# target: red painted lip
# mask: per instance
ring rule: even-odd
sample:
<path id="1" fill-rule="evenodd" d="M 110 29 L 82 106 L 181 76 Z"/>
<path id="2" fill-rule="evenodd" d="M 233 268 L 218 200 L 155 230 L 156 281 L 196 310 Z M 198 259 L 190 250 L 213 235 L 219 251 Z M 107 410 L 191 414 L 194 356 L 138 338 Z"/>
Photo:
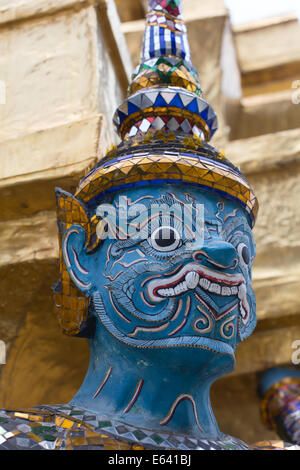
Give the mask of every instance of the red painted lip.
<path id="1" fill-rule="evenodd" d="M 218 284 L 224 284 L 224 285 L 232 287 L 234 286 L 238 286 L 244 283 L 245 283 L 245 281 L 241 281 L 237 283 L 233 281 L 223 281 L 220 283 L 220 281 L 216 278 L 212 276 L 202 275 L 202 278 L 209 279 L 207 280 L 213 281 Z M 168 284 L 164 284 L 160 286 L 155 287 L 153 290 L 154 295 L 157 295 L 157 291 L 162 288 L 168 288 L 173 286 L 176 285 L 181 282 L 185 279 L 185 275 L 184 275 L 176 281 L 174 281 Z M 198 272 L 197 270 L 198 274 L 200 274 L 199 270 Z"/>

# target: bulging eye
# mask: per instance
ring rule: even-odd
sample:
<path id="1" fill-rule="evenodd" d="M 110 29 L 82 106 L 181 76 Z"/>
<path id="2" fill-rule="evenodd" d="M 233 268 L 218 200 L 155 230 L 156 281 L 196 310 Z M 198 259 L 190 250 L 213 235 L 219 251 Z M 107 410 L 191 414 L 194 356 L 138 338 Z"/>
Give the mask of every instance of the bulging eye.
<path id="1" fill-rule="evenodd" d="M 181 239 L 178 232 L 175 228 L 167 226 L 163 226 L 157 228 L 151 235 L 149 239 L 149 243 L 155 250 L 164 252 L 165 251 L 172 251 L 178 248 L 181 243 Z"/>
<path id="2" fill-rule="evenodd" d="M 251 257 L 250 256 L 250 252 L 248 248 L 244 243 L 240 243 L 237 248 L 237 250 L 241 260 L 248 266 L 250 262 Z"/>

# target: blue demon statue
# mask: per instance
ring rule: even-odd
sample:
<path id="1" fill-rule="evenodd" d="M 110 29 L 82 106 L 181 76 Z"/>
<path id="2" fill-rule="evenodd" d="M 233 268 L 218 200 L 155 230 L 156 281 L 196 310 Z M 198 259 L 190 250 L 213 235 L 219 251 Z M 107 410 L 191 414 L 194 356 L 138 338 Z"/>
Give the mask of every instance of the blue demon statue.
<path id="1" fill-rule="evenodd" d="M 210 388 L 213 382 L 234 369 L 236 347 L 253 332 L 256 324 L 256 305 L 251 283 L 251 269 L 256 254 L 252 231 L 258 208 L 256 198 L 244 175 L 221 154 L 207 143 L 217 129 L 217 118 L 211 106 L 203 100 L 196 70 L 192 67 L 185 25 L 181 17 L 181 0 L 150 0 L 141 63 L 134 72 L 127 98 L 116 111 L 114 122 L 122 142 L 107 153 L 80 183 L 74 196 L 56 189 L 60 243 L 60 279 L 55 286 L 56 311 L 60 325 L 66 334 L 88 338 L 90 349 L 90 365 L 82 386 L 70 403 L 63 406 L 42 406 L 22 412 L 0 412 L 1 425 L 6 431 L 2 436 L 1 448 L 92 449 L 251 449 L 249 445 L 220 432 L 210 404 Z"/>
<path id="2" fill-rule="evenodd" d="M 117 232 L 117 239 L 108 236 L 100 243 L 100 247 L 89 252 L 86 242 L 86 231 L 76 223 L 64 232 L 62 243 L 63 259 L 71 279 L 81 292 L 90 299 L 88 320 L 93 326 L 90 367 L 84 382 L 71 404 L 79 408 L 91 410 L 111 421 L 118 420 L 130 434 L 136 429 L 148 428 L 155 431 L 161 439 L 168 441 L 175 432 L 174 446 L 179 434 L 184 434 L 195 440 L 207 437 L 211 439 L 228 439 L 220 433 L 210 405 L 209 390 L 213 381 L 234 369 L 234 353 L 238 343 L 252 332 L 256 324 L 254 295 L 251 285 L 251 267 L 255 253 L 249 216 L 239 204 L 207 191 L 186 185 L 165 185 L 161 182 L 153 185 L 117 192 L 112 196 L 110 216 L 104 220 L 112 235 Z M 92 215 L 110 211 L 106 203 L 105 207 L 93 205 L 90 210 Z"/>

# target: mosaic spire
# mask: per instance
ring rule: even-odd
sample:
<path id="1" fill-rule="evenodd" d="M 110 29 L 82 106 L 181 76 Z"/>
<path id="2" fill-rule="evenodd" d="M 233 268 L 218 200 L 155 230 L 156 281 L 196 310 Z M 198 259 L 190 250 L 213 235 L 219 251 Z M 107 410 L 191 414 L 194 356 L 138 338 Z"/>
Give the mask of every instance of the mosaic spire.
<path id="1" fill-rule="evenodd" d="M 118 134 L 122 139 L 158 130 L 199 137 L 204 140 L 209 141 L 217 129 L 217 118 L 212 107 L 201 98 L 201 91 L 198 74 L 192 64 L 186 26 L 182 18 L 182 0 L 148 0 L 149 9 L 146 20 L 146 24 L 140 64 L 132 74 L 132 82 L 128 90 L 127 98 L 116 111 L 114 121 Z"/>
<path id="2" fill-rule="evenodd" d="M 115 191 L 141 186 L 157 184 L 189 184 L 215 192 L 227 198 L 238 201 L 248 213 L 253 225 L 258 209 L 258 203 L 252 189 L 244 176 L 225 156 L 207 143 L 217 129 L 217 117 L 212 107 L 202 98 L 198 74 L 191 62 L 187 31 L 182 16 L 182 0 L 148 0 L 148 11 L 140 64 L 133 74 L 126 99 L 115 112 L 114 123 L 122 142 L 107 153 L 80 183 L 75 196 L 85 204 L 89 205 Z"/>

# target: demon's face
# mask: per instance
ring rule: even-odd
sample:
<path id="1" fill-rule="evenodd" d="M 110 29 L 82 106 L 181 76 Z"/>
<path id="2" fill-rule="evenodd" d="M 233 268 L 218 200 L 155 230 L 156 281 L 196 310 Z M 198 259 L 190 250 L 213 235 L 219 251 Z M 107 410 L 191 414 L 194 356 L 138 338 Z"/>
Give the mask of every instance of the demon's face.
<path id="1" fill-rule="evenodd" d="M 146 187 L 115 195 L 110 207 L 95 206 L 92 211 L 103 219 L 98 233 L 104 238 L 96 252 L 87 253 L 84 247 L 84 234 L 81 226 L 73 226 L 66 233 L 63 240 L 64 258 L 72 279 L 84 293 L 92 298 L 95 314 L 107 330 L 121 342 L 136 348 L 197 347 L 218 352 L 233 353 L 239 341 L 250 335 L 256 325 L 255 298 L 251 283 L 251 268 L 256 253 L 248 217 L 239 204 L 206 191 L 182 186 Z"/>

